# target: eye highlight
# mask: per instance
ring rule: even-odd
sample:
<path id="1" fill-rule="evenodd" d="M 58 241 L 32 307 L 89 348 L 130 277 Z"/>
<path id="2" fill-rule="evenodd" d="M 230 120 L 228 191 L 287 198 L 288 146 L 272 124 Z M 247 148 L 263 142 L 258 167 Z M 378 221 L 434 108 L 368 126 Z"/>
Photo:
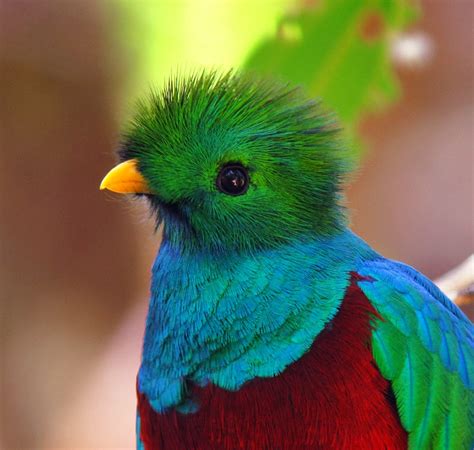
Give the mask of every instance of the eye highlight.
<path id="1" fill-rule="evenodd" d="M 219 190 L 220 191 L 226 194 L 236 196 L 244 194 L 247 190 L 249 185 L 249 176 L 248 171 L 245 167 L 238 163 L 230 163 L 223 166 L 219 172 L 216 181 L 216 185 Z"/>

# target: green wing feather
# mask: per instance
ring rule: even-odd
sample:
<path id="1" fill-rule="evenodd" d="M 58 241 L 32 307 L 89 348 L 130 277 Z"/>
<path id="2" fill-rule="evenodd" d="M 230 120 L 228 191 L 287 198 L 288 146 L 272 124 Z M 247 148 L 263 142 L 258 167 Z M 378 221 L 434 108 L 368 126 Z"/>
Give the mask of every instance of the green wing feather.
<path id="1" fill-rule="evenodd" d="M 430 449 L 469 450 L 474 449 L 474 338 L 473 325 L 453 303 L 426 278 L 408 266 L 388 260 L 382 259 L 365 263 L 357 272 L 367 279 L 359 280 L 359 286 L 372 303 L 382 318 L 376 320 L 373 334 L 373 351 L 375 360 L 383 376 L 391 381 L 402 425 L 409 432 L 409 448 L 416 450 Z"/>

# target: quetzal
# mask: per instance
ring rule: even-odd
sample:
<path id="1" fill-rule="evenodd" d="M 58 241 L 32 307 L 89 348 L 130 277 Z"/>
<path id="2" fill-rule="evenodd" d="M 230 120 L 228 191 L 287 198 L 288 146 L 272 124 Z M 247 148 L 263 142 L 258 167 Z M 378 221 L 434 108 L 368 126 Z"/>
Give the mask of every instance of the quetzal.
<path id="1" fill-rule="evenodd" d="M 234 72 L 222 75 L 206 72 L 170 81 L 160 93 L 155 92 L 139 104 L 135 116 L 124 133 L 119 152 L 121 163 L 107 174 L 100 186 L 116 192 L 146 195 L 163 233 L 163 240 L 152 270 L 151 294 L 140 369 L 137 378 L 137 444 L 140 449 L 352 449 L 434 449 L 471 450 L 474 442 L 474 361 L 473 326 L 463 313 L 429 280 L 409 266 L 384 258 L 349 230 L 340 190 L 349 168 L 338 127 L 317 101 L 307 100 L 300 89 Z"/>

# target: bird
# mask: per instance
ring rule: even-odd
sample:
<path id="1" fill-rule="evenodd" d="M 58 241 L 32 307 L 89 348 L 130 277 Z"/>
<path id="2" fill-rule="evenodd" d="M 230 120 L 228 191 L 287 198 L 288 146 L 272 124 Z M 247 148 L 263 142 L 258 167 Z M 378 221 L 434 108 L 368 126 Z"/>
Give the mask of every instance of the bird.
<path id="1" fill-rule="evenodd" d="M 133 116 L 124 129 L 118 151 L 119 162 L 104 178 L 99 188 L 146 199 L 163 238 L 153 266 L 141 361 L 137 377 L 137 448 L 141 450 L 184 449 L 318 449 L 322 450 L 369 449 L 430 449 L 471 450 L 474 445 L 474 338 L 472 322 L 430 280 L 410 266 L 383 257 L 351 230 L 343 190 L 353 168 L 341 126 L 319 99 L 311 99 L 301 87 L 238 70 L 224 72 L 204 71 L 172 77 L 161 90 L 153 90 L 138 103 Z"/>

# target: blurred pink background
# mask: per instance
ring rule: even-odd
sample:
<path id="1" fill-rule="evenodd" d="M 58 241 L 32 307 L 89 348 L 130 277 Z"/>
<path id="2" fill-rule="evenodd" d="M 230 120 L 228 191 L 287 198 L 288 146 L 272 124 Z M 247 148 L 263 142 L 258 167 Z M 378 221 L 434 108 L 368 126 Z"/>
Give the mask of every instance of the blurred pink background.
<path id="1" fill-rule="evenodd" d="M 135 384 L 146 307 L 150 267 L 160 242 L 142 205 L 99 192 L 98 183 L 114 162 L 113 151 L 119 131 L 116 110 L 125 99 L 120 94 L 134 55 L 124 57 L 108 31 L 111 19 L 99 2 L 35 1 L 9 0 L 1 4 L 1 149 L 0 182 L 1 204 L 1 412 L 0 447 L 9 448 L 129 448 L 134 446 Z M 357 176 L 347 192 L 354 230 L 384 255 L 409 263 L 434 278 L 463 261 L 473 250 L 473 34 L 474 3 L 466 1 L 423 1 L 424 16 L 415 28 L 427 34 L 434 44 L 434 55 L 423 67 L 397 69 L 404 91 L 402 101 L 385 112 L 366 119 L 361 128 L 368 148 Z"/>

